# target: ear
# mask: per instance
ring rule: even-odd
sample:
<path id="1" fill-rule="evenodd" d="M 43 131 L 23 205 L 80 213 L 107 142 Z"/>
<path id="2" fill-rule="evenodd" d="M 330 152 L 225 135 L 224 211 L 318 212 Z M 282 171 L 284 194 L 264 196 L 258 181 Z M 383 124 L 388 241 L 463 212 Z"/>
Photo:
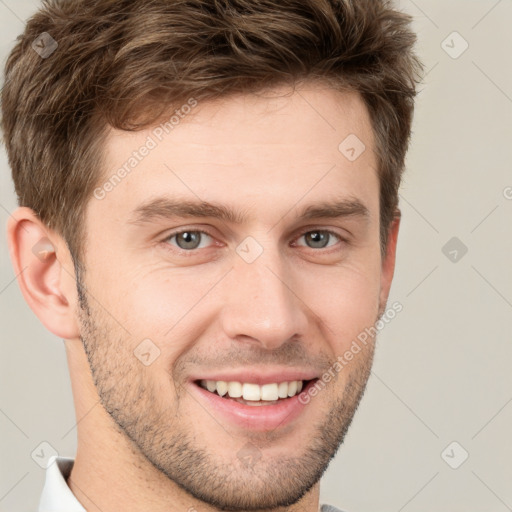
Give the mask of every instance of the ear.
<path id="1" fill-rule="evenodd" d="M 396 208 L 395 214 L 388 231 L 388 241 L 385 255 L 382 261 L 380 298 L 379 307 L 380 308 L 379 317 L 384 313 L 394 273 L 396 256 L 396 251 L 398 235 L 401 217 L 401 211 Z"/>
<path id="2" fill-rule="evenodd" d="M 69 339 L 77 338 L 79 334 L 79 326 L 76 314 L 77 297 L 75 275 L 72 259 L 66 244 L 62 238 L 44 225 L 32 209 L 25 207 L 18 207 L 9 217 L 7 225 L 7 234 L 10 256 L 21 291 L 28 305 L 47 329 L 60 338 Z"/>

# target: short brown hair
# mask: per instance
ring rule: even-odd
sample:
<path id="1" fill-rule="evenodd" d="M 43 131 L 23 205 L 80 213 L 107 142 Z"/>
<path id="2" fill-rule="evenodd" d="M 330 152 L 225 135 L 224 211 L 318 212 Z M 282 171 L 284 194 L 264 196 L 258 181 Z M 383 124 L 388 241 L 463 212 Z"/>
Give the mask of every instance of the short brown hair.
<path id="1" fill-rule="evenodd" d="M 199 101 L 264 90 L 275 86 L 319 79 L 340 89 L 359 92 L 369 112 L 375 136 L 380 186 L 380 242 L 383 253 L 387 245 L 389 225 L 397 213 L 398 191 L 409 141 L 418 73 L 424 68 L 412 49 L 417 38 L 409 27 L 411 17 L 394 9 L 390 1 L 379 0 L 43 0 L 43 6 L 28 21 L 6 63 L 4 87 L 1 100 L 3 134 L 19 204 L 33 209 L 47 226 L 62 235 L 76 263 L 82 261 L 84 237 L 84 210 L 102 176 L 102 137 L 109 125 L 117 129 L 136 130 L 154 125 L 164 114 L 190 97 Z M 35 51 L 34 43 L 50 48 L 53 39 L 58 45 L 50 56 Z"/>

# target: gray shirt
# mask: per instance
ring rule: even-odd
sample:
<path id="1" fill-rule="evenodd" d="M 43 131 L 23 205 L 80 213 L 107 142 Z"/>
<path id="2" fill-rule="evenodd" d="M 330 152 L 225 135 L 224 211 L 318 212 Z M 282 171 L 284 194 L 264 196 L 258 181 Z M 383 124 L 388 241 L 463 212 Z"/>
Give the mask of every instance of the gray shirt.
<path id="1" fill-rule="evenodd" d="M 324 505 L 321 505 L 321 512 L 343 512 L 343 511 L 331 505 L 326 504 L 322 504 Z"/>

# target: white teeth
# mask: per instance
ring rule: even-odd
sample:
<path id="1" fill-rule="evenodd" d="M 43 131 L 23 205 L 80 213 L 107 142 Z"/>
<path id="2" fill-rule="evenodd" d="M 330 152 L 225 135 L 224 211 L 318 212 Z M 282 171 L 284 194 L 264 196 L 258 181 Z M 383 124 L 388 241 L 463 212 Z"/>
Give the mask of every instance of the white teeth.
<path id="1" fill-rule="evenodd" d="M 288 384 L 288 396 L 291 397 L 295 395 L 297 391 L 297 381 L 293 381 Z"/>
<path id="2" fill-rule="evenodd" d="M 266 384 L 262 386 L 261 387 L 261 400 L 269 401 L 273 401 L 278 399 L 278 384 L 274 383 L 270 383 L 272 384 Z"/>
<path id="3" fill-rule="evenodd" d="M 233 398 L 237 398 L 242 397 L 242 384 L 239 382 L 229 382 L 228 385 L 228 395 Z"/>
<path id="4" fill-rule="evenodd" d="M 220 396 L 224 396 L 228 391 L 228 383 L 224 381 L 217 381 L 216 384 L 216 390 L 217 392 Z"/>
<path id="5" fill-rule="evenodd" d="M 235 381 L 225 382 L 227 381 L 200 380 L 200 386 L 211 392 L 216 392 L 221 396 L 227 395 L 232 398 L 243 398 L 243 400 L 258 402 L 263 401 L 273 402 L 285 398 L 292 397 L 301 392 L 303 385 L 303 381 L 294 381 L 265 384 L 261 386 L 253 383 L 243 383 Z"/>
<path id="6" fill-rule="evenodd" d="M 278 386 L 278 394 L 279 398 L 287 398 L 288 396 L 288 383 L 286 382 L 280 382 Z"/>
<path id="7" fill-rule="evenodd" d="M 261 398 L 261 390 L 259 385 L 250 383 L 244 383 L 243 386 L 243 399 L 246 400 L 259 401 Z"/>

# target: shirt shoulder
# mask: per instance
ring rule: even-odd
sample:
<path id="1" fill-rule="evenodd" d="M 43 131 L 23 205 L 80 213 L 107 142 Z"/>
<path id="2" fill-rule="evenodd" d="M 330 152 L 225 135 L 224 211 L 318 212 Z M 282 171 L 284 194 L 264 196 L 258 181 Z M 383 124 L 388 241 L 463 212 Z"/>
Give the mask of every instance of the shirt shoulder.
<path id="1" fill-rule="evenodd" d="M 322 504 L 321 507 L 320 512 L 345 512 L 333 506 L 328 504 Z"/>

